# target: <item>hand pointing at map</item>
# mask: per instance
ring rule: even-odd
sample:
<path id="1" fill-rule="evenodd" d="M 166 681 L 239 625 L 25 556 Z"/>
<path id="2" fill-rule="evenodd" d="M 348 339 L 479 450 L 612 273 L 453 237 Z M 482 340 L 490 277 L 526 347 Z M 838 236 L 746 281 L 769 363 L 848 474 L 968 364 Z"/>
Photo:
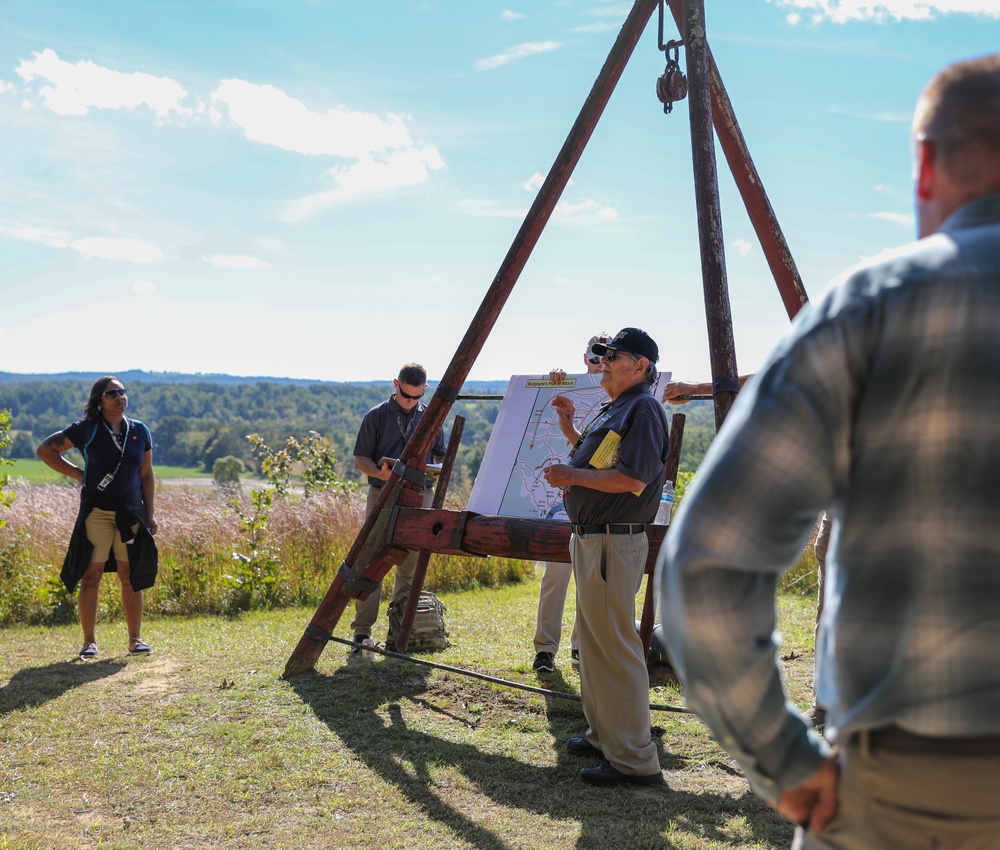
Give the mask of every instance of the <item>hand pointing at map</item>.
<path id="1" fill-rule="evenodd" d="M 575 443 L 580 436 L 580 432 L 576 428 L 574 422 L 576 408 L 572 401 L 566 396 L 562 395 L 557 395 L 552 398 L 551 403 L 558 416 L 558 422 L 560 429 L 566 438 L 571 444 Z"/>

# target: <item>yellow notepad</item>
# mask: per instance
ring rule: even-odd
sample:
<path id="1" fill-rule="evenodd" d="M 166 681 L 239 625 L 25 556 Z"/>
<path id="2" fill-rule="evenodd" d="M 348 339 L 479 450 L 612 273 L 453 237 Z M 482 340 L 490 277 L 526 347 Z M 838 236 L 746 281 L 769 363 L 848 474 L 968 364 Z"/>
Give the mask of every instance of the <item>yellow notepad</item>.
<path id="1" fill-rule="evenodd" d="M 618 447 L 621 441 L 621 436 L 613 431 L 609 431 L 593 454 L 589 461 L 589 465 L 597 469 L 609 469 L 617 466 L 619 458 Z"/>
<path id="2" fill-rule="evenodd" d="M 616 467 L 619 461 L 619 455 L 618 448 L 622 437 L 614 431 L 609 431 L 588 462 L 594 469 L 608 469 Z M 642 491 L 632 491 L 635 496 L 641 495 Z"/>

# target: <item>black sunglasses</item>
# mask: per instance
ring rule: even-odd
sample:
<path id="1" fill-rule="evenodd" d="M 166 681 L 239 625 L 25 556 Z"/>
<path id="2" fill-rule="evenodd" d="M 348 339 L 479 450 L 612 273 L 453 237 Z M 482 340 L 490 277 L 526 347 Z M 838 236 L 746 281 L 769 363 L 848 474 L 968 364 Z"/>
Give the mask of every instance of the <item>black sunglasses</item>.
<path id="1" fill-rule="evenodd" d="M 109 398 L 127 396 L 127 390 L 124 388 L 117 388 L 104 391 L 103 394 L 104 397 Z"/>
<path id="2" fill-rule="evenodd" d="M 401 387 L 397 387 L 397 390 L 402 397 L 409 400 L 418 400 L 422 398 L 424 394 L 422 391 L 419 395 L 411 395 L 403 391 Z"/>
<path id="3" fill-rule="evenodd" d="M 622 350 L 612 349 L 608 349 L 604 356 L 609 362 L 615 362 L 621 355 L 626 355 L 633 359 L 633 361 L 637 361 L 640 357 L 632 353 Z"/>

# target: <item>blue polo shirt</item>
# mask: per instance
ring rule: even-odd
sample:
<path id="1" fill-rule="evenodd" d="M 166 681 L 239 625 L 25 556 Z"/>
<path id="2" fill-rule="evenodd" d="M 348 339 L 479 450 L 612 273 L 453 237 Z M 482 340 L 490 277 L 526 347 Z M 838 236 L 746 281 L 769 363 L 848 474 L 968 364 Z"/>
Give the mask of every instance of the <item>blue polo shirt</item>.
<path id="1" fill-rule="evenodd" d="M 152 449 L 152 442 L 149 430 L 143 422 L 125 417 L 126 428 L 123 452 L 103 418 L 96 421 L 78 420 L 63 430 L 62 434 L 84 455 L 84 489 L 97 492 L 97 486 L 105 475 L 117 471 L 113 480 L 103 492 L 103 496 L 117 498 L 128 495 L 138 490 L 140 486 L 139 471 L 146 452 Z"/>
<path id="2" fill-rule="evenodd" d="M 658 509 L 666 462 L 669 452 L 668 426 L 665 412 L 646 384 L 642 383 L 627 390 L 615 400 L 602 406 L 593 422 L 587 427 L 584 439 L 567 463 L 575 468 L 591 468 L 590 460 L 612 431 L 620 437 L 617 447 L 618 459 L 614 467 L 624 474 L 644 482 L 645 486 L 638 496 L 631 492 L 607 493 L 577 485 L 570 487 L 565 493 L 564 503 L 571 522 L 581 524 L 595 524 L 652 522 Z"/>

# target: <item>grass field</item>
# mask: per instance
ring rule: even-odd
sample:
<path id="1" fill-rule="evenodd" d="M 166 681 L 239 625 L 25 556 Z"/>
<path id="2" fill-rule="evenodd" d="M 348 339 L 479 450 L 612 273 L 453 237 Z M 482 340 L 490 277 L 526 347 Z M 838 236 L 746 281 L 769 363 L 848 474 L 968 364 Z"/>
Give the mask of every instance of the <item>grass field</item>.
<path id="1" fill-rule="evenodd" d="M 70 482 L 67 478 L 51 469 L 40 460 L 36 458 L 18 459 L 13 461 L 13 466 L 6 468 L 13 479 L 22 479 L 29 483 L 36 484 Z M 211 480 L 213 476 L 209 473 L 182 467 L 155 465 L 155 477 L 164 479 L 181 478 L 189 479 L 204 478 Z"/>
<path id="2" fill-rule="evenodd" d="M 578 701 L 539 695 L 393 659 L 347 663 L 343 645 L 330 642 L 313 672 L 286 682 L 278 677 L 314 611 L 302 608 L 227 618 L 148 618 L 143 634 L 156 648 L 152 658 L 127 657 L 123 623 L 99 623 L 100 660 L 77 661 L 78 626 L 0 629 L 0 848 L 24 850 L 204 848 L 346 848 L 368 850 L 387 848 L 594 848 L 776 848 L 790 845 L 792 827 L 753 796 L 736 767 L 691 714 L 653 712 L 654 733 L 668 788 L 597 790 L 579 782 L 578 769 L 591 763 L 565 754 L 564 739 L 586 729 Z M 561 692 L 579 693 L 579 679 L 562 652 L 556 673 L 542 679 L 530 668 L 538 580 L 495 589 L 444 595 L 452 647 L 427 659 Z M 803 709 L 810 705 L 814 598 L 785 595 L 779 599 L 789 696 Z M 651 703 L 679 705 L 680 690 L 652 669 Z M 573 613 L 567 609 L 564 634 L 568 635 Z M 347 636 L 347 618 L 334 633 Z"/>

